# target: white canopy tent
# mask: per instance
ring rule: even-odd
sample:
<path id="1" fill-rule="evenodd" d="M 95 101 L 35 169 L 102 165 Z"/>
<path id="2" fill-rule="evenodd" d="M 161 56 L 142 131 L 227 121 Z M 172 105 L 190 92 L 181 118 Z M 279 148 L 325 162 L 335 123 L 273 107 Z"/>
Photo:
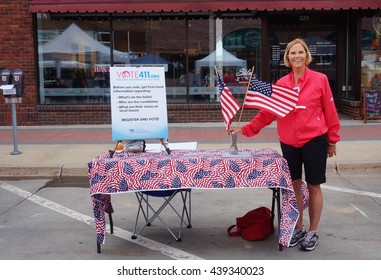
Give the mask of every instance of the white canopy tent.
<path id="1" fill-rule="evenodd" d="M 207 56 L 199 60 L 195 61 L 195 67 L 197 72 L 199 72 L 200 68 L 203 67 L 212 67 L 217 66 L 230 67 L 228 66 L 235 67 L 239 67 L 246 68 L 247 62 L 246 64 L 246 60 L 240 59 L 235 56 L 224 49 L 223 48 L 221 52 L 214 51 Z"/>
<path id="2" fill-rule="evenodd" d="M 79 27 L 73 23 L 59 35 L 52 40 L 39 47 L 39 53 L 44 55 L 48 55 L 52 56 L 46 60 L 54 59 L 60 56 L 62 60 L 69 60 L 66 56 L 74 54 L 87 54 L 96 53 L 96 63 L 109 63 L 110 59 L 110 49 L 109 47 L 94 39 L 85 32 Z M 113 51 L 114 57 L 114 63 L 124 63 L 128 64 L 130 61 L 128 53 L 115 50 Z"/>

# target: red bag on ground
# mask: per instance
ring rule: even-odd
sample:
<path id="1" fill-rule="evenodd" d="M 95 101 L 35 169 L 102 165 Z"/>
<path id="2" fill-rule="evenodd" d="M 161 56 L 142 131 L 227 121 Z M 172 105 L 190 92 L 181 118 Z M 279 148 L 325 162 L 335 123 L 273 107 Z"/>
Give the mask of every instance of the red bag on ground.
<path id="1" fill-rule="evenodd" d="M 227 230 L 229 235 L 233 237 L 240 236 L 244 239 L 250 241 L 259 240 L 263 240 L 269 235 L 274 233 L 274 229 L 273 222 L 271 219 L 271 211 L 266 207 L 260 207 L 258 208 L 247 212 L 244 216 L 236 218 L 236 225 L 229 226 Z M 232 231 L 234 227 L 237 227 L 236 231 Z"/>

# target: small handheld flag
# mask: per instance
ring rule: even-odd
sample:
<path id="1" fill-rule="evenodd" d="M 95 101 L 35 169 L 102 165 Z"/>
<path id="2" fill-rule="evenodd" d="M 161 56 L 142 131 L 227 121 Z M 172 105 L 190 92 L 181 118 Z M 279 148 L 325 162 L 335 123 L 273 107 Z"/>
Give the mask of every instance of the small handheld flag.
<path id="1" fill-rule="evenodd" d="M 240 109 L 240 105 L 239 103 L 234 97 L 222 79 L 218 72 L 217 71 L 218 85 L 220 96 L 220 100 L 222 112 L 223 117 L 227 132 L 230 128 L 230 126 L 234 117 L 239 110 Z"/>
<path id="2" fill-rule="evenodd" d="M 262 109 L 272 113 L 281 118 L 285 116 L 294 109 L 297 104 L 298 100 L 298 93 L 291 89 L 275 85 L 256 79 L 252 74 L 246 97 L 244 103 L 244 108 L 253 108 Z"/>

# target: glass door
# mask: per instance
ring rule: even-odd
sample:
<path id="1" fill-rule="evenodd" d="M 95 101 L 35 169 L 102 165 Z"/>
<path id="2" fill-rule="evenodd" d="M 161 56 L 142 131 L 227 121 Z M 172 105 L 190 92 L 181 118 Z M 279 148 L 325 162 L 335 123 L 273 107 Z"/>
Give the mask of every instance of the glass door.
<path id="1" fill-rule="evenodd" d="M 321 28 L 308 26 L 309 27 L 297 26 L 286 29 L 279 27 L 270 27 L 270 80 L 273 84 L 281 77 L 290 72 L 290 68 L 285 67 L 283 60 L 285 49 L 288 43 L 289 42 L 296 38 L 302 38 L 307 42 L 313 59 L 309 67 L 309 68 L 326 74 L 329 80 L 332 91 L 335 97 L 337 93 L 338 84 L 337 79 L 337 33 L 335 28 L 327 28 L 326 26 Z"/>

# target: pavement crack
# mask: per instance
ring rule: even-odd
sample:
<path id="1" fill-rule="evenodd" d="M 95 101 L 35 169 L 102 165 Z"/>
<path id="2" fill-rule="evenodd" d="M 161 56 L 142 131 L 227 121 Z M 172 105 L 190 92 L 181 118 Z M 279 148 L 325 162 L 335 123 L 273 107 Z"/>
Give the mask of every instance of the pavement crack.
<path id="1" fill-rule="evenodd" d="M 46 186 L 43 186 L 39 188 L 35 191 L 29 195 L 25 197 L 20 201 L 14 205 L 10 207 L 1 213 L 0 212 L 0 216 L 4 215 L 5 214 L 18 206 L 40 191 L 40 190 L 44 188 Z"/>
<path id="2" fill-rule="evenodd" d="M 63 182 L 63 169 L 64 165 L 61 165 L 59 172 L 59 177 L 61 181 L 62 184 Z"/>

